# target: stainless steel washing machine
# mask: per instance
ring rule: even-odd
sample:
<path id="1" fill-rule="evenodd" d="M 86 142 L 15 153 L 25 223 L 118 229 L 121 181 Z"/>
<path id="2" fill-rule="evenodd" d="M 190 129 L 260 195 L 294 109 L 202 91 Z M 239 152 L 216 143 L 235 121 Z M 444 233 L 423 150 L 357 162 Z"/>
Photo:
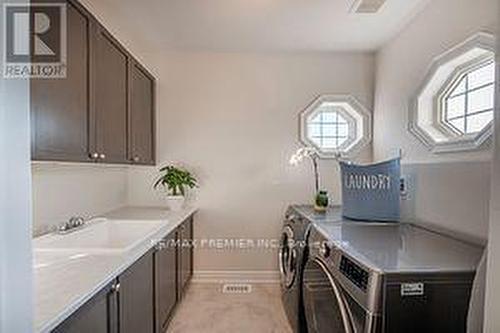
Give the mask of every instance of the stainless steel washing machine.
<path id="1" fill-rule="evenodd" d="M 475 270 L 482 254 L 482 248 L 407 224 L 375 224 L 347 222 L 340 224 L 316 223 L 312 225 L 308 241 L 309 251 L 303 274 L 303 296 L 306 325 L 309 333 L 455 333 L 466 332 L 467 312 Z"/>
<path id="2" fill-rule="evenodd" d="M 290 206 L 286 213 L 280 241 L 280 246 L 278 254 L 282 302 L 290 324 L 294 332 L 298 333 L 306 332 L 302 298 L 302 290 L 301 288 L 303 267 L 307 252 L 306 242 L 310 223 L 294 206 Z"/>

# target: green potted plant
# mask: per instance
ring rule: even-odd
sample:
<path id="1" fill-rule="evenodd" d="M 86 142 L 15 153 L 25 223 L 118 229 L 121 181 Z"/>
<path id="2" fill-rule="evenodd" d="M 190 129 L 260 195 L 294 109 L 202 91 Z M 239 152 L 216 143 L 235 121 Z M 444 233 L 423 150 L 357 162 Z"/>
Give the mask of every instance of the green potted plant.
<path id="1" fill-rule="evenodd" d="M 178 211 L 184 207 L 186 190 L 188 188 L 193 188 L 197 186 L 197 181 L 191 173 L 184 169 L 176 167 L 172 165 L 163 166 L 159 171 L 160 175 L 154 184 L 155 189 L 162 187 L 167 191 L 167 204 L 170 209 L 174 211 Z"/>

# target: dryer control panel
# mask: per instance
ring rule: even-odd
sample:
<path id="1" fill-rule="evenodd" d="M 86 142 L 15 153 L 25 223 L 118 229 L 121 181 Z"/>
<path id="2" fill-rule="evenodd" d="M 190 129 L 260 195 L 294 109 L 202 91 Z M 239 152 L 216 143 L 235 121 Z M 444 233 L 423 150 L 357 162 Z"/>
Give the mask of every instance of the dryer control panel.
<path id="1" fill-rule="evenodd" d="M 366 291 L 368 285 L 369 273 L 351 260 L 345 256 L 342 256 L 341 259 L 339 269 L 342 274 L 358 287 L 364 291 Z"/>

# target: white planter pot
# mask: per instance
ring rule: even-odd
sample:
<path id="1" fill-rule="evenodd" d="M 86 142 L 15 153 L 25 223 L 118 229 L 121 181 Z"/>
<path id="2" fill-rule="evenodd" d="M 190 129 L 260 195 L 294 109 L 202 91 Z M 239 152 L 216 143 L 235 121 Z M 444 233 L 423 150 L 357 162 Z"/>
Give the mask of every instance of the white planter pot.
<path id="1" fill-rule="evenodd" d="M 173 211 L 177 211 L 181 210 L 184 206 L 185 201 L 185 197 L 181 195 L 176 195 L 178 196 L 167 196 L 167 198 L 166 199 L 168 208 Z"/>

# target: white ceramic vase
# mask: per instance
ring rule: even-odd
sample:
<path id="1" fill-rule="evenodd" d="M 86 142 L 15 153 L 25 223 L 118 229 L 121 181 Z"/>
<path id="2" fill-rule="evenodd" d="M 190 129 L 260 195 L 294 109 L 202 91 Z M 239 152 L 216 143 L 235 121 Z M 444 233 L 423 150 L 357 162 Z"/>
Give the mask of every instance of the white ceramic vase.
<path id="1" fill-rule="evenodd" d="M 168 208 L 173 211 L 179 211 L 184 207 L 185 201 L 185 197 L 181 195 L 168 195 L 166 199 Z"/>

